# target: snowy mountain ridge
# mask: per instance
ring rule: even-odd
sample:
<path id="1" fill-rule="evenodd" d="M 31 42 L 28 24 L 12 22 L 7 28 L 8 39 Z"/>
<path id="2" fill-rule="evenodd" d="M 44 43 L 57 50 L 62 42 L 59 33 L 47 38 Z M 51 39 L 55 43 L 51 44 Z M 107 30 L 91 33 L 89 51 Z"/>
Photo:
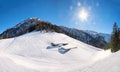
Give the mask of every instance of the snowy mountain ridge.
<path id="1" fill-rule="evenodd" d="M 98 35 L 98 33 L 95 38 L 94 34 L 90 34 L 81 30 L 70 28 L 65 27 L 61 26 L 54 25 L 48 22 L 41 20 L 38 18 L 29 18 L 19 23 L 15 26 L 11 28 L 8 29 L 1 34 L 0 35 L 0 39 L 11 38 L 19 36 L 24 34 L 29 33 L 33 31 L 39 31 L 46 30 L 46 32 L 50 32 L 49 31 L 53 32 L 62 33 L 67 35 L 71 37 L 81 41 L 88 44 L 101 48 L 107 43 L 107 42 L 102 35 Z"/>
<path id="2" fill-rule="evenodd" d="M 66 32 L 67 32 L 67 35 L 69 35 L 74 38 L 83 42 L 91 45 L 97 47 L 101 48 L 105 46 L 104 45 L 108 42 L 104 39 L 104 37 L 100 35 L 96 32 L 95 31 L 96 35 L 92 34 L 94 33 L 85 32 L 84 30 L 80 30 L 72 28 L 63 27 L 61 26 L 62 29 Z"/>
<path id="3" fill-rule="evenodd" d="M 37 24 L 38 21 L 43 21 L 36 17 L 32 17 L 34 18 L 29 18 L 19 23 L 15 26 L 12 28 L 17 28 L 23 26 L 21 25 L 29 26 Z"/>
<path id="4" fill-rule="evenodd" d="M 85 32 L 93 36 L 94 37 L 100 36 L 104 37 L 105 41 L 109 43 L 110 41 L 111 34 L 110 36 L 110 34 L 102 33 L 95 32 L 95 31 L 86 30 L 83 32 Z"/>

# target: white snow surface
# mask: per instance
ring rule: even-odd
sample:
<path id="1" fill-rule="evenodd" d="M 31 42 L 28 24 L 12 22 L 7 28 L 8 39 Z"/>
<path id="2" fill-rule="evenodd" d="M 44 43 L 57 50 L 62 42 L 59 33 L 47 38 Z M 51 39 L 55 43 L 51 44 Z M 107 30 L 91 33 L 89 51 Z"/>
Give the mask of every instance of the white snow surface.
<path id="1" fill-rule="evenodd" d="M 0 72 L 120 72 L 120 68 L 119 70 L 120 65 L 119 60 L 120 62 L 120 52 L 113 54 L 108 50 L 109 51 L 105 51 L 89 45 L 82 42 L 74 39 L 70 37 L 60 33 L 50 32 L 47 33 L 43 32 L 33 32 L 17 37 L 13 38 L 5 39 L 0 40 Z M 72 49 L 66 53 L 65 54 L 61 54 L 55 46 L 55 48 L 47 49 L 48 46 L 50 46 L 50 43 L 67 43 L 69 44 L 63 47 L 67 49 L 74 47 L 78 47 L 76 49 Z M 114 70 L 109 70 L 112 69 Z M 115 59 L 112 59 L 113 58 Z"/>
<path id="2" fill-rule="evenodd" d="M 102 60 L 100 60 L 96 62 L 93 64 L 92 64 L 86 68 L 82 69 L 82 71 L 80 72 L 120 72 L 120 51 L 119 51 L 115 53 L 110 55 L 110 56 Z M 77 71 L 79 72 L 79 70 Z"/>

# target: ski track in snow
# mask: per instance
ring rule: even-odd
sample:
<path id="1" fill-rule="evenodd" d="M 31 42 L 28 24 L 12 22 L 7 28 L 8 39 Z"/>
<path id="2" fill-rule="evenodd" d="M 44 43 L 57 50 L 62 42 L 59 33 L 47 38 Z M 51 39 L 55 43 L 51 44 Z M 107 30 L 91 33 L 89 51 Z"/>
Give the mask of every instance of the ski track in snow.
<path id="1" fill-rule="evenodd" d="M 34 33 L 30 33 L 14 38 L 0 40 L 0 72 L 85 72 L 89 71 L 86 69 L 90 69 L 91 66 L 97 62 L 102 60 L 110 56 L 111 54 L 112 53 L 108 50 L 109 51 L 104 51 L 100 49 L 94 47 L 86 44 L 82 42 L 78 41 L 63 34 L 57 33 L 48 33 L 32 32 Z M 74 47 L 78 47 L 78 48 L 71 50 L 64 54 L 60 54 L 56 48 L 50 49 L 46 49 L 48 45 L 49 47 L 51 42 L 56 43 L 70 43 L 66 46 L 63 46 L 67 49 L 68 48 Z"/>

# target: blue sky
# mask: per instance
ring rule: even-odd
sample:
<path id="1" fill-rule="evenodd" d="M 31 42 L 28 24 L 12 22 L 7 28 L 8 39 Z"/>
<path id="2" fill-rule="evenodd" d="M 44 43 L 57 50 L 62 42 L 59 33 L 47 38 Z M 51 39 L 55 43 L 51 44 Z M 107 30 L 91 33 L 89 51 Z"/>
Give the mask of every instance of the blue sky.
<path id="1" fill-rule="evenodd" d="M 118 22 L 117 23 L 120 27 L 120 1 L 118 0 L 0 0 L 0 33 L 1 33 L 8 28 L 10 28 L 14 26 L 20 22 L 30 17 L 38 17 L 43 20 L 48 21 L 54 24 L 59 25 L 66 26 L 71 28 L 75 28 L 85 30 L 93 30 L 98 32 L 107 33 L 111 33 L 112 31 L 112 27 L 114 22 Z M 85 21 L 80 20 L 84 18 L 85 17 L 83 17 L 82 18 L 80 13 L 83 8 L 85 10 L 84 14 L 87 14 L 87 18 L 86 16 L 84 20 Z M 80 18 L 79 16 L 80 15 Z"/>

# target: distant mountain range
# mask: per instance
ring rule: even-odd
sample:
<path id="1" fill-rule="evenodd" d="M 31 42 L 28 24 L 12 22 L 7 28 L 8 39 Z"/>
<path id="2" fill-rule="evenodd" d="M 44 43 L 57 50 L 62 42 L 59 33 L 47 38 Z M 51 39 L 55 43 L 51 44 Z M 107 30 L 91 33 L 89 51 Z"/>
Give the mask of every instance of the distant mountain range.
<path id="1" fill-rule="evenodd" d="M 104 38 L 107 43 L 111 41 L 110 40 L 111 35 L 110 34 L 102 33 L 94 32 L 96 31 L 85 30 L 85 32 L 93 36 L 93 37 L 100 36 L 104 37 Z"/>
<path id="2" fill-rule="evenodd" d="M 83 42 L 91 45 L 97 47 L 101 48 L 106 44 L 109 42 L 110 38 L 110 34 L 98 33 L 93 31 L 85 30 L 87 31 L 81 30 L 77 30 L 79 29 L 65 27 L 61 26 L 53 25 L 52 23 L 41 20 L 38 18 L 29 18 L 21 22 L 20 23 L 13 27 L 8 29 L 1 34 L 0 35 L 0 39 L 3 39 L 16 37 L 30 32 L 35 31 L 43 31 L 43 30 L 47 32 L 53 32 L 62 33 L 67 35 L 75 39 L 79 40 Z"/>

